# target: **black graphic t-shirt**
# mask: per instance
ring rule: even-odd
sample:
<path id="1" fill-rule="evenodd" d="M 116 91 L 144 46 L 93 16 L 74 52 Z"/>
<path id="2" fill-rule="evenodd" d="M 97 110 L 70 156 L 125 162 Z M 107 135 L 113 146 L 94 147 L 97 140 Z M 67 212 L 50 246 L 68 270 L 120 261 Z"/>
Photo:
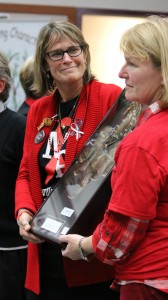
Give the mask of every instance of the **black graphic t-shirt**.
<path id="1" fill-rule="evenodd" d="M 43 145 L 39 153 L 39 162 L 41 181 L 43 200 L 44 200 L 49 196 L 52 191 L 54 187 L 62 176 L 64 172 L 64 165 L 66 150 L 66 143 L 67 141 L 65 137 L 65 139 L 63 144 L 59 150 L 58 149 L 57 146 L 59 142 L 58 137 L 58 133 L 55 131 L 58 131 L 59 122 L 57 119 L 50 132 L 49 137 Z M 66 102 L 60 103 L 61 120 L 62 120 L 67 117 L 68 117 L 76 101 L 76 98 L 73 99 Z M 62 135 L 66 137 L 66 132 L 67 134 L 68 128 L 68 127 L 64 129 L 62 129 Z M 53 173 L 48 170 L 53 169 Z M 59 151 L 53 151 L 53 149 L 55 149 Z M 50 165 L 52 165 L 51 167 L 50 169 Z"/>

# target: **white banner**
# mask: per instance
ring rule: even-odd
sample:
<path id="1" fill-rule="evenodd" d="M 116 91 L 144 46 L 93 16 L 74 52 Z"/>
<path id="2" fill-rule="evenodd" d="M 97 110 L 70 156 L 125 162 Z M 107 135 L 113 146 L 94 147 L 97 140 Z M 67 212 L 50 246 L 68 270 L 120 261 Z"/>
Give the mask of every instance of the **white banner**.
<path id="1" fill-rule="evenodd" d="M 38 20 L 39 16 L 34 15 L 31 20 L 25 21 L 23 19 L 23 14 L 21 20 L 14 21 L 12 20 L 2 20 L 8 18 L 8 16 L 4 16 L 4 19 L 0 14 L 0 51 L 3 51 L 8 58 L 13 80 L 13 86 L 11 90 L 10 96 L 7 102 L 7 106 L 16 111 L 18 108 L 25 99 L 25 94 L 23 90 L 19 81 L 19 76 L 20 68 L 29 55 L 30 56 L 34 55 L 36 42 L 37 37 L 40 30 L 44 25 L 51 21 L 51 16 L 45 16 L 44 20 Z M 62 18 L 59 16 L 54 16 L 54 20 L 61 19 L 66 20 L 67 18 L 66 16 L 62 16 Z M 35 16 L 36 16 L 37 21 L 35 20 Z M 52 17 L 53 20 L 53 14 Z"/>

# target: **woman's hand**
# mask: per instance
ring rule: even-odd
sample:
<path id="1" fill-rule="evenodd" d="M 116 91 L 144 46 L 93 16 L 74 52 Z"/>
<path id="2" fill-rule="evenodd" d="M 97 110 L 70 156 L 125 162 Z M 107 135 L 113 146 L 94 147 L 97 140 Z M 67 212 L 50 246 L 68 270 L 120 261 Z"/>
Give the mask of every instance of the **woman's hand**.
<path id="1" fill-rule="evenodd" d="M 60 243 L 63 245 L 62 251 L 62 255 L 65 257 L 67 257 L 73 260 L 76 260 L 83 259 L 87 261 L 88 260 L 87 257 L 88 255 L 93 254 L 92 240 L 92 236 L 84 238 L 83 236 L 75 234 L 69 234 L 67 235 L 60 235 L 59 238 Z M 83 247 L 84 241 L 85 242 L 84 249 Z M 82 245 L 81 243 L 82 240 Z M 65 244 L 65 248 L 64 246 Z"/>
<path id="2" fill-rule="evenodd" d="M 25 211 L 24 211 L 19 218 L 18 220 L 17 218 L 17 222 L 19 226 L 19 232 L 23 239 L 33 243 L 40 243 L 44 242 L 44 240 L 35 235 L 30 232 L 31 227 L 30 225 L 30 221 L 32 218 L 31 214 L 30 214 Z"/>
<path id="3" fill-rule="evenodd" d="M 71 234 L 67 235 L 62 235 L 59 237 L 59 241 L 63 244 L 62 253 L 63 256 L 66 257 L 67 257 L 73 260 L 77 260 L 81 259 L 81 258 L 78 245 L 80 240 L 82 237 L 82 236 L 74 234 Z M 65 248 L 64 246 L 65 244 Z"/>

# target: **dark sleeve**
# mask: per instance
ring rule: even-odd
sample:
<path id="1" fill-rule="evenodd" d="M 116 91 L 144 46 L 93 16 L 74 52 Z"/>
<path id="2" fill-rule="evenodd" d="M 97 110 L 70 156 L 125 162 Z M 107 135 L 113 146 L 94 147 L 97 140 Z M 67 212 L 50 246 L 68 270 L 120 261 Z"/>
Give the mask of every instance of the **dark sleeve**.
<path id="1" fill-rule="evenodd" d="M 26 117 L 18 113 L 17 112 L 15 117 L 16 119 L 15 132 L 13 133 L 16 137 L 15 150 L 17 160 L 19 163 L 20 165 L 20 161 L 22 157 L 23 153 L 23 147 L 24 139 L 26 124 Z"/>

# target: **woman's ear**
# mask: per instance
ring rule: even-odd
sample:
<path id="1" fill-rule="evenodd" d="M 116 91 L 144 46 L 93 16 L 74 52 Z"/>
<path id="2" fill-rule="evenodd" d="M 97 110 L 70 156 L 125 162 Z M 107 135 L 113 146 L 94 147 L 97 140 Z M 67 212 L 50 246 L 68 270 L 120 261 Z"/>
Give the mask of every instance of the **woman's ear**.
<path id="1" fill-rule="evenodd" d="M 2 93 L 5 87 L 5 82 L 6 84 L 5 80 L 1 79 L 0 80 L 0 93 Z"/>

